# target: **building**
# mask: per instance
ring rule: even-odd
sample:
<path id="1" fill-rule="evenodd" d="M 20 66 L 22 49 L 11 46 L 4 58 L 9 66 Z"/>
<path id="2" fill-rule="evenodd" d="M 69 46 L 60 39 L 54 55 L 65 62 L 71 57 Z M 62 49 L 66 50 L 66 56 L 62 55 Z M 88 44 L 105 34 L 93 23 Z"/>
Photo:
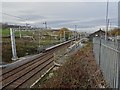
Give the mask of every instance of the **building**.
<path id="1" fill-rule="evenodd" d="M 93 38 L 94 37 L 101 37 L 99 36 L 104 37 L 105 35 L 105 31 L 104 31 L 100 29 L 100 30 L 97 31 L 89 35 L 88 37 L 91 41 Z"/>

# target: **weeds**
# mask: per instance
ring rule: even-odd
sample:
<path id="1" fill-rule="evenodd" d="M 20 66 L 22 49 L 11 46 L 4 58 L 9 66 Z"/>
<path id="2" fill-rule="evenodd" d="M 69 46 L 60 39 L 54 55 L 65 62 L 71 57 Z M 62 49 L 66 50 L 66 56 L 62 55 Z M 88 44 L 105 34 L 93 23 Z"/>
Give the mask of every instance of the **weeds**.
<path id="1" fill-rule="evenodd" d="M 76 54 L 72 56 L 70 60 L 69 60 L 61 67 L 55 72 L 54 77 L 53 77 L 48 80 L 43 84 L 42 83 L 41 87 L 46 88 L 88 88 L 92 87 L 93 88 L 97 87 L 98 89 L 98 84 L 99 82 L 100 84 L 103 79 L 102 75 L 100 74 L 102 73 L 97 73 L 97 75 L 96 79 L 94 78 L 93 77 L 95 72 L 99 69 L 95 62 L 92 51 L 92 45 L 89 41 L 86 46 L 79 50 Z"/>

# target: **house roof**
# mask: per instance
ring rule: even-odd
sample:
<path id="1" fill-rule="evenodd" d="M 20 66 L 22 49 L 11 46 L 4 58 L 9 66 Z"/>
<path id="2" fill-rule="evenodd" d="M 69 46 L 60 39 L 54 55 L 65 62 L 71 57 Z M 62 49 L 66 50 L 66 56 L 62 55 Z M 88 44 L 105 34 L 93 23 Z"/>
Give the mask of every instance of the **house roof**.
<path id="1" fill-rule="evenodd" d="M 97 31 L 89 35 L 91 36 L 92 35 L 96 35 L 94 34 L 100 33 L 100 32 L 105 34 L 105 31 L 104 31 L 100 29 L 100 30 Z"/>

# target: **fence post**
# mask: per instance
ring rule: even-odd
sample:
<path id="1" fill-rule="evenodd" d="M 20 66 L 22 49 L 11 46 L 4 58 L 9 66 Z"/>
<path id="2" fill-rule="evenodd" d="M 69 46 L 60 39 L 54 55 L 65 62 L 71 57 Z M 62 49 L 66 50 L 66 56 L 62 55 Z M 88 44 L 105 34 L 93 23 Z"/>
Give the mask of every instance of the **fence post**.
<path id="1" fill-rule="evenodd" d="M 99 66 L 101 67 L 100 65 L 101 61 L 100 63 L 101 59 L 101 35 L 100 37 L 99 48 Z"/>
<path id="2" fill-rule="evenodd" d="M 12 48 L 12 53 L 13 57 L 12 55 L 12 60 L 17 60 L 18 59 L 16 51 L 16 47 L 15 40 L 14 30 L 11 28 L 10 29 L 11 42 Z"/>
<path id="3" fill-rule="evenodd" d="M 120 41 L 118 41 L 118 52 L 119 50 L 118 55 L 118 90 L 120 90 Z"/>

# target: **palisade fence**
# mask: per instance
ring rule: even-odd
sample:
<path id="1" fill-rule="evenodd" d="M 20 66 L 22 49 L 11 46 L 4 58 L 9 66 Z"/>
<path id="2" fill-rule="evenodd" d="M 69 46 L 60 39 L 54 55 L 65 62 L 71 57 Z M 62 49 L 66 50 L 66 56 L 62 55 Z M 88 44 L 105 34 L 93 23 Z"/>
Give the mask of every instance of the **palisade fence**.
<path id="1" fill-rule="evenodd" d="M 94 38 L 93 39 L 93 50 L 95 58 L 97 63 L 100 67 L 103 73 L 104 78 L 110 87 L 111 88 L 116 88 L 120 89 L 120 42 L 115 42 L 108 40 L 101 39 L 97 37 L 96 37 Z"/>

